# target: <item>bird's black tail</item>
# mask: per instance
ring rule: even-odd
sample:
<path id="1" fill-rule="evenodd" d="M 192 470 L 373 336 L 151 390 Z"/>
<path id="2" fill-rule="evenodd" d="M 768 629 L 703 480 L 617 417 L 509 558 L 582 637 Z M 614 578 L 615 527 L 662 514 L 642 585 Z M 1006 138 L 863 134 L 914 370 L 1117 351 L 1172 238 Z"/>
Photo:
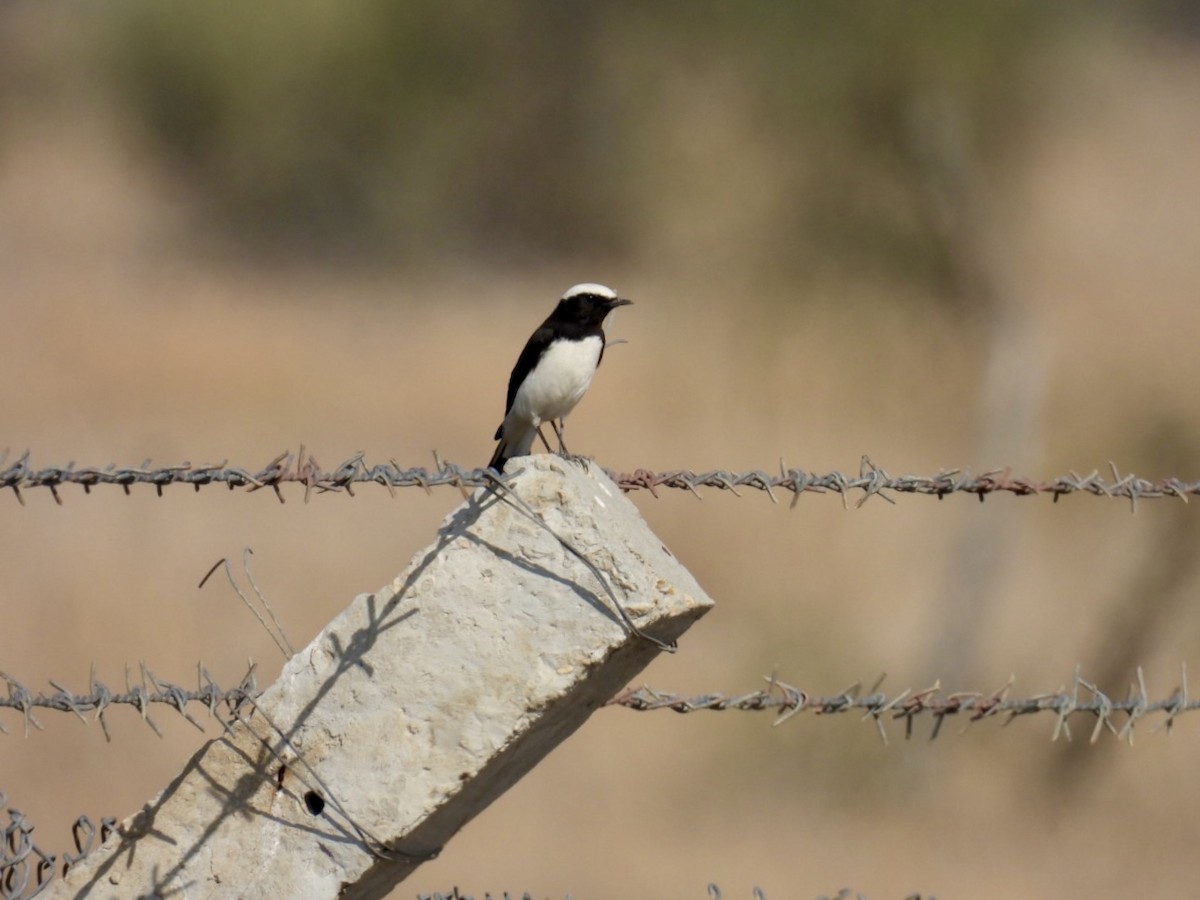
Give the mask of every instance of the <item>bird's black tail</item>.
<path id="1" fill-rule="evenodd" d="M 502 440 L 498 444 L 487 467 L 494 470 L 502 475 L 506 464 L 511 457 L 506 454 L 506 443 Z"/>
<path id="2" fill-rule="evenodd" d="M 530 455 L 535 438 L 539 433 L 537 426 L 525 420 L 505 420 L 497 430 L 496 437 L 498 443 L 488 466 L 502 474 L 506 463 L 513 457 Z"/>

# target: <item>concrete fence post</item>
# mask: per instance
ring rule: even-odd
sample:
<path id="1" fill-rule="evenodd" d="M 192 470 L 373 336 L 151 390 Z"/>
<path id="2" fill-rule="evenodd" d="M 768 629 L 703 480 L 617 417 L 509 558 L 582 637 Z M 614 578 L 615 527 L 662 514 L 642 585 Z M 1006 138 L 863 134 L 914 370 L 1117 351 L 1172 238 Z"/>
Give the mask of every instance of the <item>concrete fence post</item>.
<path id="1" fill-rule="evenodd" d="M 649 529 L 633 505 L 598 467 L 569 463 L 551 455 L 521 458 L 510 489 L 525 505 L 482 488 L 449 516 L 434 541 L 385 589 L 359 596 L 285 666 L 279 678 L 228 733 L 205 744 L 170 785 L 118 828 L 118 833 L 45 892 L 51 897 L 110 897 L 368 898 L 383 896 L 577 728 L 660 652 L 652 643 L 632 636 L 613 609 L 609 589 L 643 631 L 665 641 L 678 637 L 713 603 Z M 608 584 L 607 590 L 559 537 L 588 559 Z"/>

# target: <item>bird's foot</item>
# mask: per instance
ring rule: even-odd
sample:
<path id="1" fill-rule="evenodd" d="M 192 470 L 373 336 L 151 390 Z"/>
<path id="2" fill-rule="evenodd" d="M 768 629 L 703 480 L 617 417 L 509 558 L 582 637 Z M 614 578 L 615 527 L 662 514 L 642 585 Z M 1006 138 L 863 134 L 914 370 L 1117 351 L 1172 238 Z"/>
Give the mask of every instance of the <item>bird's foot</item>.
<path id="1" fill-rule="evenodd" d="M 558 454 L 560 458 L 566 461 L 581 466 L 586 472 L 589 468 L 590 464 L 594 461 L 592 457 L 574 454 L 562 449 Z"/>

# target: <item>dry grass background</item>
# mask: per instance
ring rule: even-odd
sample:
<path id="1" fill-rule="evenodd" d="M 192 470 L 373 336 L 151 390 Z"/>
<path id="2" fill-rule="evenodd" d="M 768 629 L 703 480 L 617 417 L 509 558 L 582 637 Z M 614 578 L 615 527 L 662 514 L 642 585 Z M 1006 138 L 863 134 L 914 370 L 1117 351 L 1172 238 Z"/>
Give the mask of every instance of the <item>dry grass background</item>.
<path id="1" fill-rule="evenodd" d="M 638 302 L 616 319 L 617 347 L 572 421 L 572 444 L 611 468 L 774 468 L 780 456 L 805 470 L 855 469 L 863 452 L 893 473 L 1016 466 L 1036 477 L 1117 464 L 1149 476 L 1195 477 L 1200 196 L 1200 60 L 1181 51 L 1133 43 L 1059 73 L 1024 165 L 995 205 L 989 246 L 1038 358 L 1018 361 L 1038 372 L 1041 409 L 1023 459 L 991 458 L 977 440 L 982 344 L 959 323 L 854 280 L 810 286 L 818 301 L 791 305 L 796 287 L 739 268 L 738 228 L 714 225 L 715 209 L 682 208 L 654 223 L 636 260 L 516 271 L 472 264 L 368 270 L 289 261 L 254 265 L 187 249 L 188 206 L 170 179 L 87 104 L 29 113 L 5 133 L 0 180 L 0 442 L 44 465 L 228 460 L 251 467 L 303 442 L 328 466 L 353 453 L 425 465 L 432 450 L 462 465 L 486 461 L 514 353 L 563 288 L 581 279 L 609 282 Z M 397 891 L 397 897 L 450 888 L 588 897 L 700 897 L 711 880 L 732 896 L 809 897 L 850 884 L 874 899 L 927 891 L 940 897 L 1191 895 L 1200 889 L 1191 851 L 1200 817 L 1196 721 L 1184 717 L 1171 737 L 1142 731 L 1132 749 L 1107 737 L 1085 749 L 1049 743 L 1049 716 L 978 728 L 883 746 L 869 723 L 800 716 L 773 730 L 766 714 L 637 714 L 604 710 Z M 755 690 L 766 673 L 823 694 L 886 671 L 890 688 L 922 687 L 945 673 L 942 622 L 976 592 L 992 598 L 956 689 L 992 689 L 1016 673 L 1016 694 L 1031 695 L 1100 668 L 1110 622 L 1137 619 L 1165 562 L 1159 549 L 1198 512 L 1178 504 L 1113 502 L 904 497 L 845 511 L 836 497 L 805 496 L 792 512 L 763 497 L 636 495 L 646 519 L 720 604 L 644 682 L 682 692 Z M 0 498 L 0 667 L 42 690 L 51 677 L 82 688 L 91 662 L 112 687 L 138 659 L 169 680 L 188 682 L 197 659 L 230 684 L 253 656 L 265 684 L 279 668 L 272 646 L 221 581 L 195 586 L 216 559 L 254 548 L 254 572 L 297 643 L 305 642 L 354 595 L 384 585 L 430 537 L 459 494 L 362 489 L 356 499 L 187 492 L 65 494 L 62 508 L 46 493 Z M 113 742 L 68 716 L 44 714 L 45 729 L 25 738 L 11 713 L 0 741 L 0 787 L 36 824 L 41 845 L 64 849 L 76 814 L 128 816 L 161 787 L 204 739 L 176 716 L 158 715 L 165 739 L 117 712 Z M 1168 694 L 1200 637 L 1188 552 L 1170 589 L 1182 602 L 1139 659 L 1158 695 Z M 1062 760 L 1085 773 L 1070 789 Z"/>

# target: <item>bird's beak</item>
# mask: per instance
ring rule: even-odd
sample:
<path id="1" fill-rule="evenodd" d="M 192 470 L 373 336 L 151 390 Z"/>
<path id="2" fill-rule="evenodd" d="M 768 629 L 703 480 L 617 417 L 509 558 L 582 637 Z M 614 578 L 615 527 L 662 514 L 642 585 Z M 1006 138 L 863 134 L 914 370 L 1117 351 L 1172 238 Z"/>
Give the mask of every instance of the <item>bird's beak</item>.
<path id="1" fill-rule="evenodd" d="M 618 306 L 632 305 L 633 301 L 629 299 L 623 298 L 618 298 L 612 301 L 613 308 L 620 307 Z"/>

